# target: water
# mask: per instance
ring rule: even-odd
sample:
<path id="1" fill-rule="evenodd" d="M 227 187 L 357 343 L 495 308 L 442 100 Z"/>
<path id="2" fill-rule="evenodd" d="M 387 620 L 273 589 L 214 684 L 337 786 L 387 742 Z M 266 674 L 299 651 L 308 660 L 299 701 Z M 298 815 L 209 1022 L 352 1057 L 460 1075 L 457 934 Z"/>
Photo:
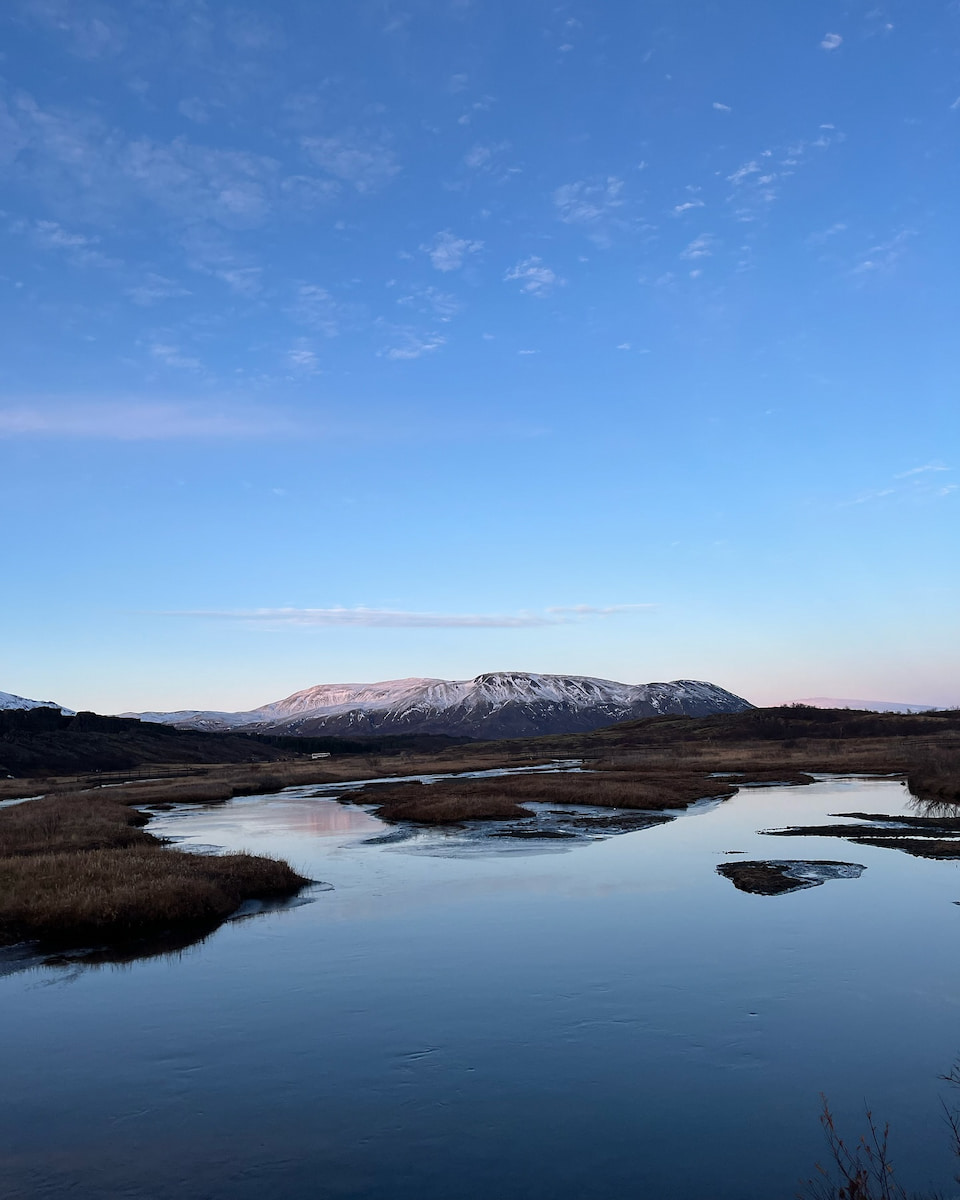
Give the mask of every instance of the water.
<path id="1" fill-rule="evenodd" d="M 510 844 L 462 831 L 431 831 L 404 842 L 369 844 L 385 828 L 369 812 L 298 791 L 164 814 L 155 827 L 193 847 L 212 845 L 283 855 L 307 875 L 334 885 L 303 906 L 226 925 L 205 942 L 178 955 L 118 966 L 37 968 L 0 979 L 0 1192 L 10 1198 L 241 1200 L 360 1197 L 366 1200 L 575 1200 L 788 1200 L 824 1153 L 817 1108 L 824 1091 L 846 1133 L 861 1130 L 864 1101 L 891 1123 L 894 1159 L 907 1186 L 957 1192 L 937 1102 L 950 1094 L 937 1079 L 960 1049 L 959 866 L 829 839 L 764 839 L 759 828 L 820 821 L 828 812 L 901 810 L 905 789 L 893 781 L 825 780 L 807 788 L 751 789 L 655 828 L 602 840 Z M 714 871 L 733 849 L 750 858 L 823 858 L 864 864 L 864 875 L 776 898 L 743 894 Z"/>

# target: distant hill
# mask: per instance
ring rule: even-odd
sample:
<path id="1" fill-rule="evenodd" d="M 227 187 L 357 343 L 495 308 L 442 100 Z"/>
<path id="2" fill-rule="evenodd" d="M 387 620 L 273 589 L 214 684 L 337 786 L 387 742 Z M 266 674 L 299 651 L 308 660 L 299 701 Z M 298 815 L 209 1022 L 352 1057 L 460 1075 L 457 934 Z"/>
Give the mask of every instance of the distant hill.
<path id="1" fill-rule="evenodd" d="M 933 711 L 937 711 L 940 706 L 897 702 L 834 698 L 826 697 L 798 699 L 795 703 L 818 708 L 831 709 L 849 709 L 878 712 L 915 713 Z"/>
<path id="2" fill-rule="evenodd" d="M 125 714 L 179 728 L 214 731 L 241 730 L 258 733 L 309 736 L 445 735 L 481 739 L 520 737 L 586 732 L 617 722 L 669 714 L 695 716 L 746 711 L 753 707 L 748 701 L 714 684 L 690 680 L 635 685 L 595 678 L 510 671 L 487 673 L 466 681 L 414 678 L 371 684 L 319 685 L 249 711 L 234 713 L 192 710 Z"/>
<path id="3" fill-rule="evenodd" d="M 63 714 L 54 707 L 38 705 L 32 709 L 0 709 L 0 778 L 116 772 L 174 764 L 213 765 L 276 761 L 307 753 L 400 755 L 409 753 L 432 754 L 463 744 L 469 739 L 435 736 L 412 736 L 364 738 L 304 738 L 229 732 L 219 733 L 178 729 L 170 726 L 89 712 Z"/>
<path id="4" fill-rule="evenodd" d="M 30 709 L 5 709 L 0 712 L 0 777 L 84 773 L 95 771 L 120 771 L 147 764 L 191 763 L 195 764 L 234 763 L 277 760 L 287 756 L 282 749 L 241 735 L 214 735 L 147 724 L 138 721 L 90 713 L 62 714 L 55 706 L 37 705 Z"/>
<path id="5" fill-rule="evenodd" d="M 0 691 L 0 711 L 13 710 L 29 710 L 39 708 L 48 708 L 57 710 L 69 715 L 73 715 L 73 710 L 68 709 L 52 701 L 39 701 Z"/>

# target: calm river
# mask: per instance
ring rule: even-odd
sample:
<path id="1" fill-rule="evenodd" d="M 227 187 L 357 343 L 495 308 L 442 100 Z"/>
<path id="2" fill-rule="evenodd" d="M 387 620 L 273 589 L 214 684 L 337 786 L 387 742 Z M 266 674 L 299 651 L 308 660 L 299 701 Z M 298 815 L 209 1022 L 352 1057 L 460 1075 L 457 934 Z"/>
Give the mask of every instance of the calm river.
<path id="1" fill-rule="evenodd" d="M 765 838 L 756 831 L 852 810 L 900 812 L 907 794 L 897 782 L 826 779 L 810 787 L 753 789 L 648 830 L 581 842 L 488 840 L 463 832 L 428 832 L 407 841 L 370 843 L 385 828 L 366 811 L 314 796 L 314 787 L 162 815 L 151 828 L 184 842 L 280 855 L 309 876 L 333 885 L 301 906 L 232 922 L 191 950 L 121 966 L 34 967 L 0 977 L 0 1192 L 6 1200 L 129 1198 L 136 1200 L 522 1200 L 789 1200 L 823 1154 L 818 1095 L 825 1092 L 845 1133 L 859 1133 L 865 1101 L 891 1126 L 893 1156 L 907 1188 L 938 1187 L 957 1195 L 938 1101 L 951 1095 L 938 1080 L 960 1050 L 960 866 L 835 840 Z M 863 876 L 773 898 L 744 894 L 714 871 L 731 850 L 753 858 L 823 858 L 864 864 Z"/>

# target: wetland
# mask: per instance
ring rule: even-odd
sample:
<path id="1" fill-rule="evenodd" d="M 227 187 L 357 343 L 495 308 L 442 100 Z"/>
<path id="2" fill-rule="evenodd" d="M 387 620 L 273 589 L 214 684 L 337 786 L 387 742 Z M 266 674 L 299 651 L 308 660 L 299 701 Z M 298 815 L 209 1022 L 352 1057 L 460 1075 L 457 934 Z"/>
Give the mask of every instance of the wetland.
<path id="1" fill-rule="evenodd" d="M 814 774 L 811 782 L 721 785 L 710 797 L 644 811 L 606 802 L 576 761 L 558 763 L 564 803 L 542 797 L 543 768 L 450 781 L 327 780 L 205 804 L 166 801 L 142 828 L 174 854 L 209 864 L 240 853 L 283 862 L 310 884 L 292 905 L 249 902 L 214 933 L 137 956 L 69 951 L 43 957 L 8 947 L 0 993 L 5 1028 L 0 1163 L 10 1197 L 170 1198 L 358 1197 L 371 1198 L 653 1196 L 667 1200 L 773 1200 L 792 1197 L 824 1152 L 817 1116 L 822 1091 L 841 1123 L 858 1126 L 865 1099 L 890 1122 L 899 1175 L 918 1188 L 947 1187 L 954 1167 L 937 1118 L 942 1073 L 956 1055 L 960 956 L 941 950 L 958 942 L 960 875 L 956 859 L 925 860 L 859 839 L 855 846 L 830 827 L 869 824 L 916 832 L 924 815 L 900 779 Z M 527 815 L 425 822 L 378 816 L 393 794 L 434 788 L 523 797 Z M 732 865 L 786 871 L 790 885 L 773 894 L 741 889 L 727 876 Z"/>

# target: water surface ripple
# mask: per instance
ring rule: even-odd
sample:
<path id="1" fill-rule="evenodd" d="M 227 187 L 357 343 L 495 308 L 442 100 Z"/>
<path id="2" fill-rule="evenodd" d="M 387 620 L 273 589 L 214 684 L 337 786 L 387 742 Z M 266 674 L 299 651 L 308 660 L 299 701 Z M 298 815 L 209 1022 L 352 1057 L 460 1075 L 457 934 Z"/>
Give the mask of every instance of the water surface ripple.
<path id="1" fill-rule="evenodd" d="M 431 830 L 397 842 L 369 811 L 303 789 L 162 814 L 155 828 L 191 844 L 282 855 L 305 874 L 334 885 L 305 905 L 228 924 L 196 948 L 123 966 L 37 968 L 0 978 L 0 1174 L 5 1198 L 162 1200 L 299 1200 L 348 1197 L 366 1200 L 624 1200 L 789 1200 L 824 1152 L 816 1115 L 824 1091 L 844 1128 L 860 1129 L 864 1099 L 892 1126 L 893 1156 L 909 1187 L 955 1188 L 937 1106 L 942 1073 L 960 1048 L 959 865 L 825 838 L 769 838 L 758 829 L 821 822 L 829 812 L 904 812 L 905 790 L 895 781 L 823 779 L 808 787 L 749 790 L 649 829 L 600 840 L 548 843 L 477 839 L 472 830 Z M 774 897 L 745 894 L 715 872 L 735 851 L 750 859 L 849 860 L 869 868 L 859 877 Z"/>

